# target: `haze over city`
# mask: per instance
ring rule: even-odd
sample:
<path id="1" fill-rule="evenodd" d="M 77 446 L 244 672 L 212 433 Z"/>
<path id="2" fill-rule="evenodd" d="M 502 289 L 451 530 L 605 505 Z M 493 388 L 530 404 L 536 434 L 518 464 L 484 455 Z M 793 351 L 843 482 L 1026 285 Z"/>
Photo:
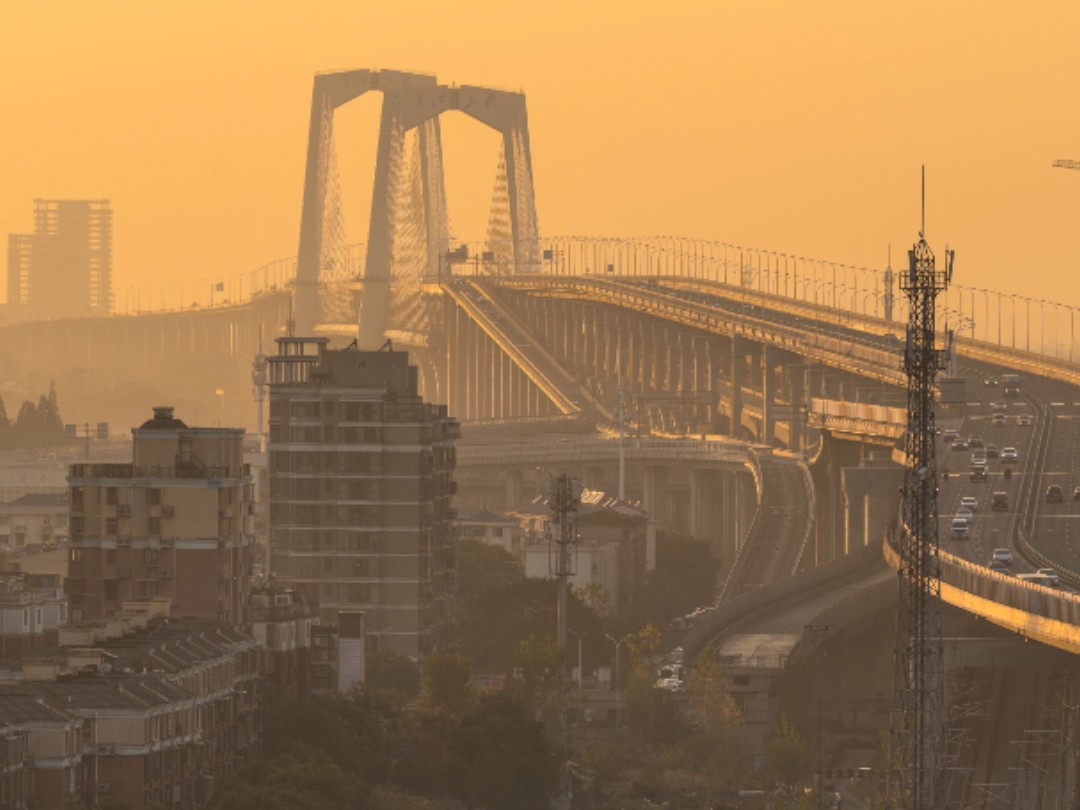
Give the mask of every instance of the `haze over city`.
<path id="1" fill-rule="evenodd" d="M 26 230 L 33 197 L 108 197 L 117 211 L 116 288 L 244 273 L 274 259 L 295 255 L 311 74 L 358 65 L 433 72 L 446 82 L 522 88 L 528 92 L 540 227 L 545 235 L 674 235 L 715 240 L 866 267 L 885 267 L 889 243 L 902 254 L 917 211 L 919 165 L 929 166 L 928 234 L 934 245 L 961 247 L 965 284 L 1080 305 L 1080 243 L 1073 228 L 1080 205 L 1080 175 L 1049 168 L 1056 158 L 1080 158 L 1080 110 L 1071 102 L 1080 63 L 1073 36 L 1080 18 L 1077 4 L 886 3 L 830 2 L 821 4 L 649 3 L 316 3 L 302 11 L 291 5 L 98 3 L 5 3 L 0 10 L 0 65 L 5 71 L 0 232 Z M 497 138 L 461 115 L 443 116 L 449 200 L 454 235 L 467 240 L 484 236 Z M 351 242 L 365 239 L 377 124 L 376 98 L 344 111 L 337 122 L 345 213 Z"/>

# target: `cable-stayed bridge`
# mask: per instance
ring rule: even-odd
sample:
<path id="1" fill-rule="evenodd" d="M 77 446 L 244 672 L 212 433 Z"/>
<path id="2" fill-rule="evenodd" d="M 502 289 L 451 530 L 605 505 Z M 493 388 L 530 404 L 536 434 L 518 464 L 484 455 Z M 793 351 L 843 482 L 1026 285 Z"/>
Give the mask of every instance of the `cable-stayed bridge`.
<path id="1" fill-rule="evenodd" d="M 630 493 L 661 521 L 709 541 L 723 564 L 718 613 L 696 628 L 689 644 L 713 643 L 731 630 L 792 625 L 783 656 L 798 656 L 808 643 L 800 628 L 821 614 L 838 628 L 881 600 L 893 552 L 905 411 L 900 357 L 907 314 L 895 270 L 863 268 L 712 241 L 673 237 L 542 237 L 538 224 L 524 94 L 440 83 L 432 76 L 386 71 L 351 71 L 318 76 L 313 91 L 298 256 L 193 288 L 164 283 L 128 293 L 112 317 L 18 323 L 0 328 L 0 360 L 7 379 L 40 388 L 53 378 L 81 404 L 133 401 L 141 415 L 146 396 L 203 409 L 196 421 L 253 422 L 248 383 L 252 358 L 290 328 L 376 349 L 388 337 L 417 363 L 425 398 L 444 403 L 468 426 L 459 453 L 461 491 L 490 505 L 518 502 L 552 470 L 575 472 L 591 486 L 615 491 L 621 426 Z M 975 496 L 981 506 L 970 539 L 945 542 L 943 597 L 956 608 L 1050 647 L 1080 653 L 1080 598 L 989 569 L 990 552 L 1003 545 L 1017 552 L 1016 570 L 1055 567 L 1069 584 L 1080 585 L 1079 501 L 1048 505 L 1041 497 L 1050 482 L 1074 489 L 1071 448 L 1080 443 L 1080 366 L 1073 308 L 954 284 L 944 302 L 943 333 L 952 332 L 954 367 L 942 383 L 942 425 L 1020 450 L 1017 464 L 992 463 L 989 484 L 968 481 L 966 455 L 942 448 L 941 459 L 956 474 L 941 483 L 942 505 Z M 439 117 L 456 110 L 501 134 L 488 234 L 478 243 L 451 242 Z M 346 242 L 336 164 L 334 111 L 369 91 L 383 94 L 371 219 L 364 245 Z M 1009 373 L 1023 375 L 1025 396 L 1007 402 L 1004 425 L 992 419 L 1001 388 L 982 382 Z M 990 510 L 990 492 L 1006 492 L 1007 510 Z"/>

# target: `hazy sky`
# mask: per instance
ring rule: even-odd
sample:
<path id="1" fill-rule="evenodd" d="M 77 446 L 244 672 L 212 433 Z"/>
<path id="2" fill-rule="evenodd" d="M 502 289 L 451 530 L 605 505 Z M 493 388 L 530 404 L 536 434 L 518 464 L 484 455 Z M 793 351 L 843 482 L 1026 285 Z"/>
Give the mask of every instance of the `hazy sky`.
<path id="1" fill-rule="evenodd" d="M 1080 173 L 1049 168 L 1053 158 L 1080 158 L 1080 2 L 655 2 L 473 1 L 299 2 L 3 1 L 0 5 L 0 133 L 0 233 L 29 230 L 33 197 L 108 197 L 113 201 L 117 299 L 127 284 L 231 275 L 296 252 L 312 76 L 318 69 L 382 67 L 433 72 L 443 81 L 520 88 L 527 91 L 540 227 L 543 234 L 699 236 L 853 264 L 883 266 L 890 241 L 897 256 L 913 241 L 918 225 L 918 166 L 928 166 L 927 236 L 938 249 L 947 241 L 957 250 L 957 281 L 1080 304 Z M 443 117 L 449 203 L 456 236 L 475 239 L 484 235 L 497 157 L 497 138 L 467 118 Z M 337 130 L 350 241 L 365 239 L 378 107 L 374 97 L 341 115 Z"/>

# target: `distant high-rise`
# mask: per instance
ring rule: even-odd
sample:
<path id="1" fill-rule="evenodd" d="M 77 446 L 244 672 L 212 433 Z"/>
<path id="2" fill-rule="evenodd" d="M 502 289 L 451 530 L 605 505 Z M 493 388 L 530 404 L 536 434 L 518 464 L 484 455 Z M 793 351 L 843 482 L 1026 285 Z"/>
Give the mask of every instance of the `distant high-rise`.
<path id="1" fill-rule="evenodd" d="M 278 338 L 279 354 L 270 358 L 270 571 L 276 580 L 303 593 L 308 602 L 319 605 L 322 620 L 334 624 L 342 612 L 364 611 L 368 636 L 376 636 L 380 647 L 417 658 L 449 642 L 455 568 L 451 502 L 458 423 L 447 416 L 446 406 L 425 403 L 417 393 L 417 371 L 404 351 L 329 350 L 325 338 Z"/>
<path id="2" fill-rule="evenodd" d="M 9 234 L 8 253 L 7 299 L 9 305 L 20 307 L 25 315 L 42 318 L 77 317 L 109 314 L 112 301 L 112 213 L 109 200 L 35 200 L 33 234 Z"/>

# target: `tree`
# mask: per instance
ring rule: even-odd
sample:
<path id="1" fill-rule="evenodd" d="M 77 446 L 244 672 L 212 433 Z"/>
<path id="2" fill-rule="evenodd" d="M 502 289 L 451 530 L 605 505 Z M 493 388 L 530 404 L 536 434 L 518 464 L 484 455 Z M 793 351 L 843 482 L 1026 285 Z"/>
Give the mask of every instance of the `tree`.
<path id="1" fill-rule="evenodd" d="M 11 423 L 7 413 L 5 405 L 2 398 L 0 398 L 0 435 L 6 431 L 11 427 Z"/>
<path id="2" fill-rule="evenodd" d="M 369 656 L 367 660 L 365 680 L 365 688 L 400 693 L 410 698 L 417 696 L 420 691 L 420 670 L 416 663 L 404 655 L 391 651 L 378 651 Z"/>
<path id="3" fill-rule="evenodd" d="M 461 716 L 474 704 L 474 693 L 470 666 L 468 660 L 459 655 L 451 653 L 433 653 L 425 659 L 424 676 L 424 704 L 429 710 L 444 712 L 452 716 Z"/>
<path id="4" fill-rule="evenodd" d="M 809 748 L 786 718 L 782 716 L 779 724 L 768 745 L 766 752 L 766 772 L 772 781 L 781 785 L 794 786 L 805 783 L 811 775 L 811 757 Z"/>
<path id="5" fill-rule="evenodd" d="M 488 591 L 503 589 L 521 582 L 524 578 L 523 567 L 519 559 L 502 548 L 477 540 L 463 539 L 458 542 L 456 551 L 458 599 L 468 599 Z"/>
<path id="6" fill-rule="evenodd" d="M 482 697 L 478 705 L 464 716 L 454 736 L 451 748 L 453 755 L 450 769 L 452 794 L 470 805 L 492 810 L 546 810 L 555 775 L 555 771 L 542 726 L 530 717 L 525 701 L 505 693 L 494 693 Z"/>
<path id="7" fill-rule="evenodd" d="M 712 555 L 708 543 L 677 534 L 663 532 L 657 537 L 656 552 L 656 568 L 648 574 L 640 598 L 636 599 L 632 619 L 636 625 L 648 621 L 664 626 L 673 618 L 686 614 L 696 607 L 713 602 L 717 583 L 718 562 Z"/>
<path id="8" fill-rule="evenodd" d="M 33 404 L 28 400 L 23 402 L 17 415 L 16 424 L 21 431 L 31 431 L 38 428 L 37 410 Z"/>

